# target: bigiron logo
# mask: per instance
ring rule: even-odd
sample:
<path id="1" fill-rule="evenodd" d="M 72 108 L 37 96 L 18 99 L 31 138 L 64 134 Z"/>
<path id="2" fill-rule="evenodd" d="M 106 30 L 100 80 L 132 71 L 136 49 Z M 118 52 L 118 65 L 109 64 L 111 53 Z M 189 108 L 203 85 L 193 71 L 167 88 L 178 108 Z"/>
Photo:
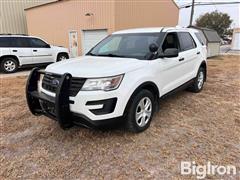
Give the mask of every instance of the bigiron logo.
<path id="1" fill-rule="evenodd" d="M 206 165 L 199 165 L 194 161 L 191 162 L 187 161 L 182 161 L 181 164 L 181 175 L 192 175 L 196 176 L 197 179 L 204 179 L 208 175 L 214 176 L 215 175 L 221 176 L 226 175 L 236 176 L 238 172 L 240 176 L 240 174 L 237 170 L 236 166 L 232 165 L 228 165 L 224 166 L 220 165 L 212 165 L 211 162 L 208 161 Z"/>

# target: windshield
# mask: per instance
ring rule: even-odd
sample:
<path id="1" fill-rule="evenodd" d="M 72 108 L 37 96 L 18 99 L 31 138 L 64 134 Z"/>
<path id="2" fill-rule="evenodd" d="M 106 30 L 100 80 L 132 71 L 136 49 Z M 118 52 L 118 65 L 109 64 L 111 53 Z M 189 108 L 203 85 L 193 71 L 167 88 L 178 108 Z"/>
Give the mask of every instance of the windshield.
<path id="1" fill-rule="evenodd" d="M 149 49 L 150 44 L 154 43 L 159 46 L 160 42 L 161 42 L 160 33 L 132 33 L 128 34 L 119 34 L 111 35 L 109 36 L 98 44 L 91 50 L 85 55 L 98 56 L 118 57 L 135 58 L 145 60 L 146 60 L 149 55 L 149 53 L 151 53 Z"/>

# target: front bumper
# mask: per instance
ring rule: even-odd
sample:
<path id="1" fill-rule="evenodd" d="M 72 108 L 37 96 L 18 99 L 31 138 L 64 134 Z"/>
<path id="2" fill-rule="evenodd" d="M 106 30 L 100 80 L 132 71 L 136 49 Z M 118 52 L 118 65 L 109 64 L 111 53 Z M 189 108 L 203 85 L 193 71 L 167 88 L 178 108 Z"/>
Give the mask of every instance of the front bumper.
<path id="1" fill-rule="evenodd" d="M 51 96 L 47 94 L 42 92 L 41 88 L 39 88 L 39 84 L 40 75 L 46 73 L 38 69 L 39 68 L 34 68 L 31 72 L 28 79 L 26 86 L 26 95 L 28 106 L 32 114 L 37 115 L 44 115 L 52 119 L 57 120 L 61 128 L 66 129 L 74 125 L 81 125 L 85 126 L 92 127 L 115 123 L 120 117 L 107 118 L 107 120 L 93 120 L 89 118 L 90 117 L 82 113 L 74 112 L 74 107 L 82 108 L 77 104 L 81 101 L 74 102 L 74 98 L 69 96 L 69 88 L 70 90 L 72 76 L 68 73 L 66 73 L 60 77 L 58 87 L 54 96 Z M 96 116 L 103 117 L 111 117 L 107 115 L 114 113 L 113 112 L 117 102 L 117 98 L 112 98 L 98 101 L 92 101 L 86 102 L 86 106 L 98 106 L 98 104 L 102 104 L 104 108 L 96 110 L 91 110 L 87 111 L 94 117 Z M 79 100 L 79 95 L 75 99 Z M 71 112 L 71 105 L 73 110 Z"/>

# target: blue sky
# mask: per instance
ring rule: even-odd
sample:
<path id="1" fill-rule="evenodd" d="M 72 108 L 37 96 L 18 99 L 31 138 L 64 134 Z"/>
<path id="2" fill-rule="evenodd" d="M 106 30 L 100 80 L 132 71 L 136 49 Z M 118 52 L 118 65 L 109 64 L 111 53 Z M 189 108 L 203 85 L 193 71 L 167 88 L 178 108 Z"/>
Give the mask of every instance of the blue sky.
<path id="1" fill-rule="evenodd" d="M 240 12 L 240 4 L 234 4 L 228 5 L 224 4 L 226 5 L 219 5 L 201 6 L 196 6 L 195 9 L 194 20 L 195 20 L 201 15 L 207 12 L 211 12 L 217 10 L 221 12 L 228 13 L 233 20 L 232 27 L 240 27 L 240 20 L 239 16 Z M 179 21 L 179 25 L 182 26 L 188 26 L 190 17 L 191 8 L 182 8 L 184 9 L 180 9 Z M 240 2 L 240 0 L 195 0 L 195 2 Z M 179 5 L 187 4 L 192 2 L 192 0 L 175 0 L 175 2 Z"/>

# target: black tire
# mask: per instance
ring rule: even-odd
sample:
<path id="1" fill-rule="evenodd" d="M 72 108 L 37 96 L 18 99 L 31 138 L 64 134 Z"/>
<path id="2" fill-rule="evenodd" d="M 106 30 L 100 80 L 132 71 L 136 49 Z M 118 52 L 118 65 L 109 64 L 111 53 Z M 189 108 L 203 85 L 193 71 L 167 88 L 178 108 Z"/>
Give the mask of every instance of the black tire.
<path id="1" fill-rule="evenodd" d="M 5 57 L 1 62 L 1 70 L 5 73 L 13 73 L 17 71 L 19 65 L 17 60 L 11 57 Z"/>
<path id="2" fill-rule="evenodd" d="M 197 77 L 194 79 L 194 83 L 188 88 L 191 92 L 198 93 L 203 89 L 204 84 L 206 77 L 205 78 L 206 73 L 205 70 L 206 72 L 205 68 L 201 67 L 200 67 L 198 71 Z M 201 80 L 201 84 L 200 86 L 200 82 Z"/>
<path id="3" fill-rule="evenodd" d="M 69 59 L 69 56 L 65 53 L 59 53 L 57 57 L 57 62 L 67 59 Z"/>
<path id="4" fill-rule="evenodd" d="M 127 112 L 126 115 L 126 128 L 130 131 L 135 133 L 139 133 L 147 129 L 150 125 L 155 109 L 155 102 L 153 94 L 150 91 L 143 89 L 136 95 L 132 98 L 128 106 Z M 146 117 L 142 116 L 142 118 L 137 121 L 136 118 L 137 116 L 137 112 L 139 112 L 138 114 L 143 111 L 139 111 L 139 105 L 141 101 L 144 102 L 144 97 L 146 101 L 149 100 L 151 101 L 151 115 L 148 114 L 147 120 Z M 139 123 L 143 122 L 144 120 L 143 126 L 139 125 Z M 149 120 L 148 118 L 149 116 Z"/>

